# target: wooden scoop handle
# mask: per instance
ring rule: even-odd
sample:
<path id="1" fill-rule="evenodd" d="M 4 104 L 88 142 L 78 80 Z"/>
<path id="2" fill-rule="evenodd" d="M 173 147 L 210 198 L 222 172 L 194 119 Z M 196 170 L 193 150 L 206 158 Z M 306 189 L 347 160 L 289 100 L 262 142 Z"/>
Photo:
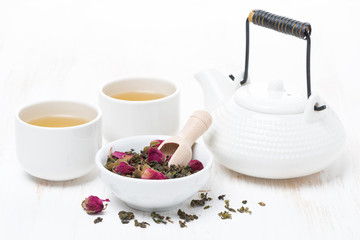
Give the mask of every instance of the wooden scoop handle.
<path id="1" fill-rule="evenodd" d="M 187 143 L 191 147 L 194 143 L 201 135 L 205 133 L 210 126 L 212 122 L 212 118 L 210 114 L 206 111 L 200 110 L 194 112 L 186 123 L 185 125 L 178 135 L 179 136 L 185 139 Z"/>

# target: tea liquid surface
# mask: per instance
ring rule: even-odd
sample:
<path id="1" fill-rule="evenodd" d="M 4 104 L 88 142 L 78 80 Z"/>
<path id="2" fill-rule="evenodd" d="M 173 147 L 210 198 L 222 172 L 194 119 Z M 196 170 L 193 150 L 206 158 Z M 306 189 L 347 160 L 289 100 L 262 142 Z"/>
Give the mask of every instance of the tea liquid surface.
<path id="1" fill-rule="evenodd" d="M 135 91 L 131 92 L 124 92 L 112 95 L 111 97 L 115 98 L 116 99 L 131 101 L 144 101 L 160 99 L 161 98 L 166 97 L 166 95 L 160 93 L 148 92 Z"/>
<path id="2" fill-rule="evenodd" d="M 80 125 L 87 123 L 89 121 L 85 119 L 73 116 L 61 115 L 51 115 L 49 116 L 44 116 L 33 119 L 27 122 L 28 123 L 36 126 L 47 127 L 53 127 L 57 128 L 62 127 L 68 127 Z"/>

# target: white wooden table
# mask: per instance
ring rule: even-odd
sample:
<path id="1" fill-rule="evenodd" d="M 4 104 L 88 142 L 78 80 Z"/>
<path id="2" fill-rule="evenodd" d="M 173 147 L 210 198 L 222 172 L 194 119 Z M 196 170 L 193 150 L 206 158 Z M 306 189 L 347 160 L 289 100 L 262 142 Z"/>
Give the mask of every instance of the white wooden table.
<path id="1" fill-rule="evenodd" d="M 360 81 L 358 72 L 360 65 L 360 37 L 358 29 L 360 4 L 356 0 L 336 1 L 293 1 L 255 1 L 241 2 L 234 0 L 169 1 L 163 0 L 106 1 L 70 0 L 57 1 L 33 0 L 1 0 L 0 5 L 0 225 L 0 239 L 198 239 L 360 239 L 360 127 Z M 226 73 L 238 73 L 242 70 L 244 61 L 245 19 L 252 8 L 258 8 L 311 23 L 313 28 L 312 41 L 312 70 L 313 90 L 319 93 L 337 112 L 347 130 L 347 142 L 344 154 L 331 166 L 322 172 L 303 178 L 288 180 L 269 180 L 252 178 L 229 170 L 217 164 L 213 166 L 211 178 L 206 187 L 214 199 L 211 203 L 212 208 L 206 210 L 189 208 L 189 200 L 179 207 L 187 212 L 199 214 L 199 220 L 189 223 L 187 229 L 181 229 L 177 222 L 176 209 L 164 214 L 176 220 L 175 224 L 159 225 L 153 223 L 148 213 L 134 211 L 137 219 L 149 222 L 151 226 L 146 229 L 135 228 L 132 224 L 122 225 L 117 214 L 119 210 L 130 210 L 127 206 L 115 197 L 97 176 L 96 170 L 81 178 L 65 182 L 50 182 L 33 178 L 23 171 L 16 158 L 14 142 L 13 118 L 16 110 L 23 104 L 47 99 L 77 99 L 97 104 L 97 92 L 100 85 L 107 81 L 127 76 L 151 76 L 168 78 L 179 82 L 182 88 L 181 110 L 182 124 L 192 111 L 202 107 L 202 91 L 191 75 L 204 68 L 215 67 Z M 305 89 L 305 42 L 291 37 L 257 27 L 251 25 L 250 78 L 254 81 L 263 81 L 271 79 L 283 79 L 288 86 L 299 85 Z M 96 195 L 102 198 L 110 198 L 111 202 L 103 214 L 103 222 L 95 225 L 93 221 L 96 217 L 87 215 L 80 206 L 82 200 L 89 195 Z M 235 213 L 232 220 L 221 220 L 216 214 L 224 209 L 223 202 L 216 199 L 219 194 L 225 194 L 232 207 L 240 207 L 242 200 L 246 199 L 253 215 Z M 260 207 L 258 201 L 264 201 L 268 206 Z"/>

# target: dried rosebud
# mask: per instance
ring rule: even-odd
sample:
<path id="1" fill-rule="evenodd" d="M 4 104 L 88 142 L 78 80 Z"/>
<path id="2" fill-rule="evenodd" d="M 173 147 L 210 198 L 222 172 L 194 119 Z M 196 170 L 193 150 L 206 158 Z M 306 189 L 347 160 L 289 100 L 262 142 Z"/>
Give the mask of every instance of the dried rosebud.
<path id="1" fill-rule="evenodd" d="M 112 154 L 112 156 L 122 160 L 126 160 L 127 161 L 133 156 L 132 154 L 128 154 L 124 152 L 122 152 L 114 151 Z"/>
<path id="2" fill-rule="evenodd" d="M 193 171 L 199 171 L 203 169 L 204 168 L 202 163 L 198 160 L 191 160 L 188 165 L 190 166 Z"/>
<path id="3" fill-rule="evenodd" d="M 124 158 L 119 159 L 114 162 L 110 163 L 112 162 L 106 164 L 107 166 L 106 168 L 110 170 L 112 170 L 116 168 L 116 167 L 120 165 L 121 162 L 127 162 L 125 163 L 129 162 L 129 161 L 133 156 L 134 155 L 129 155 L 127 154 L 122 157 Z"/>
<path id="4" fill-rule="evenodd" d="M 141 176 L 142 179 L 159 179 L 157 180 L 163 179 L 167 179 L 167 177 L 163 174 L 150 168 L 148 168 L 144 171 L 143 172 Z"/>
<path id="5" fill-rule="evenodd" d="M 165 155 L 159 150 L 156 148 L 150 148 L 148 152 L 148 162 L 155 161 L 161 164 L 164 159 L 165 159 Z"/>
<path id="6" fill-rule="evenodd" d="M 150 146 L 153 147 L 159 147 L 164 140 L 154 140 L 150 142 Z"/>
<path id="7" fill-rule="evenodd" d="M 122 157 L 128 155 L 124 152 L 114 151 L 112 154 L 112 156 L 118 158 L 119 159 L 124 158 Z"/>
<path id="8" fill-rule="evenodd" d="M 97 197 L 98 196 L 93 196 L 91 195 L 83 201 L 81 205 L 82 205 L 83 209 L 89 214 L 92 214 L 101 212 L 101 211 L 106 209 L 107 205 L 106 203 L 104 207 L 103 201 L 104 202 L 110 202 L 110 200 L 108 199 L 103 200 Z"/>
<path id="9" fill-rule="evenodd" d="M 135 169 L 136 168 L 132 166 L 125 162 L 120 162 L 120 163 L 117 167 L 116 166 L 114 170 L 116 173 L 120 173 L 121 175 L 132 174 L 132 173 Z"/>

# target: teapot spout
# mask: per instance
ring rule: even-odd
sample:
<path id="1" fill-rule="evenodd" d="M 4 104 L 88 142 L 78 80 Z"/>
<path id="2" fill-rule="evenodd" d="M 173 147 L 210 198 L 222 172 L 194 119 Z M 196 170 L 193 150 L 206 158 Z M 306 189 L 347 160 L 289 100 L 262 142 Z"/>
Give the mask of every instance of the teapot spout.
<path id="1" fill-rule="evenodd" d="M 222 100 L 231 95 L 232 95 L 237 88 L 240 87 L 240 83 L 234 82 L 228 77 L 216 70 L 212 69 L 208 69 L 197 73 L 194 76 L 201 86 L 203 90 L 204 96 L 204 103 L 206 111 L 211 111 L 215 109 L 219 105 Z"/>

